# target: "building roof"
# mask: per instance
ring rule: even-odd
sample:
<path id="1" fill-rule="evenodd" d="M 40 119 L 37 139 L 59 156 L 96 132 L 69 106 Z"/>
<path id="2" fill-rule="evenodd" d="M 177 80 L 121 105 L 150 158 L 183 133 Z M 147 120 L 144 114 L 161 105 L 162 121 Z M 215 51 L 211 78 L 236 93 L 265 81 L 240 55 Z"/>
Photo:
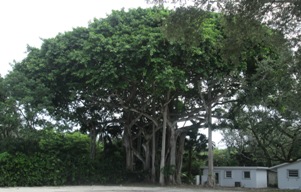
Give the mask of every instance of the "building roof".
<path id="1" fill-rule="evenodd" d="M 215 166 L 214 169 L 217 170 L 267 170 L 270 168 L 266 167 L 250 166 Z M 207 165 L 206 167 L 202 167 L 202 169 L 208 169 Z"/>
<path id="2" fill-rule="evenodd" d="M 301 162 L 301 159 L 299 159 L 293 162 L 289 162 L 283 163 L 269 168 L 272 170 L 278 169 L 278 168 L 289 165 Z"/>

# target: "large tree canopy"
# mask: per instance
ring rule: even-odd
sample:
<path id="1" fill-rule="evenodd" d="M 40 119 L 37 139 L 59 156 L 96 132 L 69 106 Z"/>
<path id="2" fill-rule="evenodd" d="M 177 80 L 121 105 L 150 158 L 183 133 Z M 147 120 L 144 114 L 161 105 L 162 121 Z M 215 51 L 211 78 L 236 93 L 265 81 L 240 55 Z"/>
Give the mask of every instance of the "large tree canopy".
<path id="1" fill-rule="evenodd" d="M 40 48 L 28 47 L 28 56 L 21 62 L 16 64 L 13 71 L 8 76 L 7 81 L 12 83 L 15 94 L 9 97 L 21 105 L 21 110 L 26 109 L 33 120 L 43 111 L 48 111 L 49 115 L 60 122 L 66 122 L 70 125 L 77 124 L 81 131 L 89 134 L 91 141 L 90 155 L 94 160 L 97 135 L 108 146 L 114 138 L 122 137 L 127 169 L 131 171 L 142 169 L 149 172 L 152 180 L 156 182 L 158 174 L 160 183 L 181 183 L 181 173 L 186 134 L 201 128 L 209 128 L 209 155 L 212 148 L 211 131 L 216 128 L 218 123 L 214 123 L 212 119 L 222 120 L 233 105 L 246 95 L 253 93 L 250 87 L 259 85 L 253 82 L 260 80 L 260 75 L 269 75 L 264 69 L 271 67 L 276 70 L 278 64 L 285 64 L 278 55 L 284 51 L 290 54 L 280 33 L 254 22 L 264 38 L 258 39 L 252 35 L 248 36 L 238 49 L 235 44 L 231 44 L 232 36 L 223 24 L 227 18 L 220 14 L 212 13 L 194 8 L 183 8 L 173 11 L 160 8 L 140 9 L 115 11 L 105 19 L 96 19 L 86 28 L 81 27 L 45 40 Z M 282 39 L 280 48 L 271 43 L 275 37 Z M 224 48 L 233 46 L 236 53 L 226 53 Z M 18 92 L 18 85 L 23 87 L 25 96 Z M 233 23 L 238 18 L 232 18 Z M 213 160 L 209 158 L 212 167 Z M 184 125 L 180 127 L 179 121 Z"/>
<path id="2" fill-rule="evenodd" d="M 106 126 L 113 126 L 122 128 L 124 145 L 126 149 L 127 168 L 133 171 L 134 159 L 139 159 L 143 163 L 145 168 L 149 168 L 150 158 L 150 149 L 149 142 L 153 135 L 162 128 L 162 111 L 170 108 L 167 117 L 173 125 L 181 116 L 175 113 L 172 118 L 169 114 L 175 107 L 170 104 L 177 106 L 186 100 L 178 101 L 187 88 L 184 59 L 191 53 L 184 50 L 180 44 L 171 44 L 164 37 L 161 31 L 161 26 L 170 11 L 156 8 L 145 10 L 141 9 L 126 11 L 115 11 L 105 19 L 96 20 L 90 24 L 88 28 L 77 28 L 72 31 L 61 34 L 51 39 L 45 39 L 41 49 L 30 48 L 28 56 L 23 62 L 15 66 L 15 71 L 20 70 L 32 79 L 39 81 L 48 87 L 55 109 L 53 114 L 77 122 L 91 134 L 91 138 L 95 139 L 95 133 L 105 130 Z M 162 149 L 163 169 L 168 154 Z M 116 117 L 102 118 L 108 111 Z M 144 143 L 144 154 L 140 146 L 136 147 L 137 142 Z M 168 149 L 176 145 L 176 139 L 173 144 L 166 143 Z M 155 156 L 157 146 L 153 145 L 153 156 Z M 174 161 L 176 154 L 172 154 Z M 155 136 L 152 142 L 156 142 Z M 151 128 L 153 123 L 155 128 Z"/>
<path id="3" fill-rule="evenodd" d="M 145 0 L 148 2 L 163 5 L 173 3 L 179 6 L 193 6 L 199 9 L 222 13 L 226 17 L 224 24 L 228 31 L 228 33 L 232 33 L 232 43 L 235 43 L 238 51 L 240 49 L 240 45 L 246 37 L 250 36 L 250 35 L 258 39 L 264 39 L 263 33 L 258 32 L 258 22 L 280 31 L 285 35 L 286 39 L 290 40 L 291 47 L 295 49 L 301 45 L 300 39 L 301 33 L 300 20 L 301 22 L 301 2 L 297 0 L 264 0 L 260 1 L 246 0 L 240 0 L 236 1 L 230 0 L 193 0 L 189 1 L 177 0 Z"/>

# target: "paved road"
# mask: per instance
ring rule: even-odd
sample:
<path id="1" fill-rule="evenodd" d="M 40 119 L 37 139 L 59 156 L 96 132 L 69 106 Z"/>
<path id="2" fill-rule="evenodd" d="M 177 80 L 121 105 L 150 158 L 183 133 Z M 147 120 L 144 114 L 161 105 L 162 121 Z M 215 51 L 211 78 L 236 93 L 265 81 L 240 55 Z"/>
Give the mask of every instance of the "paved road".
<path id="1" fill-rule="evenodd" d="M 0 192 L 122 192 L 175 192 L 233 192 L 233 190 L 216 190 L 200 188 L 194 188 L 172 187 L 141 187 L 119 186 L 67 186 L 65 187 L 24 187 L 4 188 L 0 188 Z M 237 192 L 244 192 L 242 191 L 234 190 Z"/>

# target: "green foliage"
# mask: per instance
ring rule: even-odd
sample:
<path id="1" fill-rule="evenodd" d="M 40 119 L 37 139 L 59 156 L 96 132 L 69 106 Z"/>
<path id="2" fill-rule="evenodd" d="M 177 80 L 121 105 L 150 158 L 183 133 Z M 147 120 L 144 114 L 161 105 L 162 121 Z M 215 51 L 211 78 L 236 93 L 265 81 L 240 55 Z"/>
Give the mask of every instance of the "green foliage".
<path id="1" fill-rule="evenodd" d="M 3 89 L 6 90 L 6 104 L 11 104 L 18 115 L 18 119 L 22 121 L 22 124 L 18 126 L 27 129 L 33 129 L 39 126 L 45 125 L 47 121 L 42 117 L 47 114 L 46 109 L 50 109 L 50 100 L 51 96 L 48 89 L 45 85 L 37 80 L 35 80 L 30 77 L 25 75 L 23 71 L 19 70 L 20 67 L 19 64 L 16 64 L 13 71 L 7 75 L 3 82 Z"/>
<path id="2" fill-rule="evenodd" d="M 38 153 L 29 155 L 27 155 L 20 153 L 13 155 L 6 155 L 6 158 L 1 158 L 0 164 L 1 166 L 0 172 L 1 176 L 0 181 L 0 186 L 29 186 L 52 185 L 60 185 L 65 183 L 64 179 L 61 173 L 65 170 L 62 170 L 63 166 L 62 167 L 63 163 L 51 155 L 42 154 Z"/>
<path id="3" fill-rule="evenodd" d="M 0 153 L 0 163 L 2 161 L 6 161 L 10 156 L 11 155 L 7 152 L 4 152 Z"/>
<path id="4" fill-rule="evenodd" d="M 120 157 L 113 154 L 108 157 L 99 157 L 95 160 L 91 160 L 89 154 L 89 138 L 85 135 L 78 133 L 80 132 L 70 133 L 56 133 L 52 131 L 42 131 L 42 133 L 36 134 L 37 139 L 31 140 L 22 140 L 18 142 L 15 140 L 9 142 L 1 140 L 0 167 L 0 186 L 31 186 L 54 185 L 81 184 L 108 184 L 106 183 L 116 184 L 127 181 L 129 175 L 135 179 L 139 174 L 133 174 L 125 171 L 123 158 Z"/>
<path id="5" fill-rule="evenodd" d="M 17 134 L 18 130 L 21 126 L 21 122 L 20 117 L 15 106 L 16 102 L 12 99 L 9 98 L 9 92 L 11 92 L 7 88 L 6 84 L 3 78 L 0 75 L 0 139 L 2 139 L 10 137 L 16 134 Z"/>
<path id="6" fill-rule="evenodd" d="M 184 183 L 194 183 L 195 175 L 199 175 L 200 167 L 205 166 L 207 157 L 207 155 L 205 151 L 207 150 L 208 141 L 207 137 L 203 134 L 198 133 L 198 129 L 192 129 L 188 131 L 185 142 L 185 151 L 183 161 L 182 175 L 182 179 Z"/>
<path id="7" fill-rule="evenodd" d="M 72 156 L 76 157 L 78 154 L 87 155 L 89 154 L 89 147 L 90 141 L 89 137 L 78 132 L 62 134 L 63 133 L 56 133 L 53 131 L 45 131 L 43 138 L 39 141 L 39 144 L 40 148 L 43 152 L 55 155 L 59 154 L 62 155 L 61 159 L 68 158 L 68 156 Z"/>
<path id="8" fill-rule="evenodd" d="M 180 42 L 189 46 L 194 45 L 198 45 L 201 39 L 201 34 L 203 34 L 199 32 L 203 29 L 199 26 L 208 18 L 208 13 L 197 8 L 193 7 L 181 7 L 177 9 L 176 10 L 176 11 L 171 13 L 165 22 L 163 27 L 163 31 L 166 36 L 173 42 Z"/>
<path id="9" fill-rule="evenodd" d="M 232 38 L 239 41 L 242 40 L 251 33 L 257 33 L 258 37 L 260 37 L 260 33 L 258 31 L 257 24 L 253 25 L 255 20 L 259 23 L 264 24 L 272 28 L 276 28 L 286 34 L 286 38 L 290 40 L 293 46 L 297 46 L 300 47 L 300 29 L 299 24 L 301 17 L 301 13 L 300 8 L 301 4 L 299 0 L 293 1 L 276 1 L 270 0 L 262 1 L 240 0 L 241 1 L 225 0 L 194 0 L 194 8 L 199 9 L 221 13 L 225 16 L 229 16 L 229 18 L 237 18 L 237 25 L 235 26 L 231 25 L 231 22 L 225 25 L 229 32 L 235 32 L 237 37 Z M 181 3 L 184 8 L 186 5 L 187 1 L 179 0 L 145 0 L 148 2 L 161 5 L 165 3 Z M 243 32 L 242 34 L 237 33 L 237 29 Z"/>
<path id="10" fill-rule="evenodd" d="M 151 131 L 144 131 L 158 123 L 154 129 L 161 128 L 163 108 L 168 109 L 167 119 L 169 128 L 173 128 L 174 122 L 192 119 L 196 127 L 211 126 L 211 120 L 205 124 L 204 120 L 212 116 L 219 118 L 226 114 L 230 105 L 225 105 L 230 99 L 247 96 L 259 89 L 261 96 L 269 92 L 262 88 L 268 88 L 268 82 L 260 81 L 260 75 L 279 76 L 281 72 L 272 70 L 278 66 L 274 64 L 279 61 L 278 49 L 265 41 L 256 38 L 257 33 L 253 32 L 244 41 L 237 35 L 239 41 L 231 46 L 232 36 L 236 38 L 224 28 L 225 21 L 220 14 L 213 14 L 194 8 L 183 8 L 173 11 L 160 8 L 115 11 L 105 19 L 96 19 L 86 28 L 81 27 L 44 40 L 41 48 L 28 47 L 28 56 L 21 62 L 15 64 L 13 72 L 9 74 L 5 82 L 0 84 L 0 113 L 4 116 L 5 127 L 1 125 L 1 138 L 23 138 L 18 141 L 14 139 L 6 143 L 4 139 L 1 145 L 1 152 L 8 152 L 2 156 L 4 172 L 17 166 L 19 172 L 15 178 L 8 174 L 13 179 L 1 185 L 16 185 L 116 183 L 123 182 L 130 176 L 137 180 L 142 179 L 143 172 L 131 173 L 124 171 L 124 156 L 129 155 L 126 159 L 132 163 L 138 159 L 145 163 L 147 150 L 140 145 L 151 140 Z M 97 154 L 95 160 L 89 159 L 90 151 L 94 146 L 90 143 L 96 142 L 97 134 L 110 144 L 114 143 L 110 137 L 118 138 L 121 132 L 128 134 L 123 138 L 124 144 L 128 144 L 131 153 L 123 154 L 120 145 L 104 155 Z M 198 158 L 198 149 L 204 148 L 206 137 L 198 138 L 195 129 L 188 144 L 189 156 L 188 177 L 192 178 L 191 170 L 195 170 L 201 161 L 192 162 L 193 157 Z M 67 124 L 70 128 L 72 123 L 79 125 L 81 131 L 90 134 L 90 138 L 77 132 L 73 133 L 58 133 L 52 130 L 48 124 L 40 119 L 44 114 Z M 38 168 L 27 164 L 49 157 L 44 164 L 38 164 L 51 174 L 50 180 L 42 180 L 43 172 L 39 175 L 33 171 L 35 179 L 26 181 L 24 175 L 29 174 L 28 170 Z M 267 40 L 274 35 L 274 31 L 261 26 L 259 22 L 253 23 Z M 178 173 L 177 167 L 167 165 L 162 171 L 167 175 Z M 36 127 L 48 129 L 47 131 L 30 132 L 18 129 L 26 127 L 34 131 Z M 114 135 L 108 130 L 109 126 L 118 128 Z M 282 111 L 288 111 L 289 105 L 281 105 Z M 233 18 L 232 24 L 237 25 L 240 18 Z M 235 50 L 226 57 L 225 50 Z M 268 102 L 273 104 L 274 95 Z M 14 156 L 15 161 L 6 161 Z M 169 159 L 170 152 L 165 158 Z M 138 162 L 136 167 L 141 167 Z M 35 146 L 29 149 L 29 145 Z"/>
<path id="11" fill-rule="evenodd" d="M 301 158 L 300 143 L 300 106 L 296 95 L 300 95 L 299 82 L 300 82 L 298 73 L 299 69 L 297 59 L 292 56 L 292 51 L 283 46 L 277 48 L 280 52 L 273 52 L 276 50 L 264 48 L 260 45 L 261 53 L 266 53 L 264 58 L 260 55 L 261 60 L 257 66 L 248 70 L 248 80 L 244 86 L 244 91 L 239 96 L 240 101 L 237 105 L 233 105 L 228 116 L 231 120 L 230 126 L 231 130 L 225 132 L 225 139 L 229 146 L 235 147 L 238 153 L 237 155 L 241 165 L 243 161 L 247 164 L 253 164 L 269 166 L 283 162 L 287 162 L 293 159 L 295 160 Z"/>
<path id="12" fill-rule="evenodd" d="M 15 154 L 19 153 L 26 154 L 32 154 L 39 151 L 38 138 L 27 138 L 19 137 L 21 138 L 12 137 L 8 137 L 10 138 L 5 138 L 1 140 L 0 145 L 0 152 L 7 152 L 10 154 Z"/>
<path id="13" fill-rule="evenodd" d="M 169 176 L 174 174 L 176 170 L 176 167 L 173 165 L 174 166 L 168 165 L 164 167 L 160 170 L 165 176 Z"/>
<path id="14" fill-rule="evenodd" d="M 214 165 L 219 166 L 253 166 L 251 165 L 244 164 L 244 165 L 239 164 L 239 163 L 235 157 L 236 154 L 238 154 L 234 152 L 229 149 L 214 149 Z"/>

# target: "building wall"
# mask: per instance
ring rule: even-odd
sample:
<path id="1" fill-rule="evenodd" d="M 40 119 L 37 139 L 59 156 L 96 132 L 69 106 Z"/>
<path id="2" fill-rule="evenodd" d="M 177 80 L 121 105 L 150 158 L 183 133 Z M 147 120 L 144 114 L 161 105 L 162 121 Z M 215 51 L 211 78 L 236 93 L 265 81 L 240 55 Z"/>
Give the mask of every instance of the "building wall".
<path id="1" fill-rule="evenodd" d="M 283 189 L 301 189 L 301 161 L 300 161 L 298 162 L 297 162 L 280 167 L 277 169 L 278 183 L 278 188 Z M 295 178 L 289 177 L 288 174 L 288 170 L 299 170 L 299 177 Z"/>
<path id="2" fill-rule="evenodd" d="M 266 188 L 267 186 L 267 179 L 268 179 L 267 175 L 267 171 L 265 170 L 256 170 L 256 188 Z"/>
<path id="3" fill-rule="evenodd" d="M 201 184 L 204 185 L 205 185 L 206 181 L 207 183 L 208 173 L 208 169 L 204 169 L 203 171 L 203 175 L 201 175 Z"/>
<path id="4" fill-rule="evenodd" d="M 227 187 L 235 187 L 235 182 L 239 182 L 241 187 L 252 188 L 263 188 L 267 187 L 267 171 L 265 170 L 245 169 L 238 169 L 240 168 L 232 169 L 231 168 L 221 169 L 215 168 L 215 173 L 218 173 L 219 177 L 219 181 L 218 185 L 220 186 Z M 207 181 L 208 173 L 208 169 L 204 169 L 203 174 L 201 178 L 203 185 Z M 250 171 L 250 174 L 251 178 L 247 179 L 243 177 L 244 171 Z M 227 179 L 226 175 L 226 171 L 232 171 L 232 177 Z"/>
<path id="5" fill-rule="evenodd" d="M 256 171 L 254 170 L 220 170 L 220 186 L 233 187 L 235 186 L 235 182 L 240 182 L 240 186 L 242 187 L 251 188 L 255 188 L 256 186 Z M 248 177 L 247 179 L 243 178 L 244 171 L 250 171 L 251 176 L 250 180 Z M 232 171 L 232 178 L 227 178 L 225 177 L 226 171 Z"/>

